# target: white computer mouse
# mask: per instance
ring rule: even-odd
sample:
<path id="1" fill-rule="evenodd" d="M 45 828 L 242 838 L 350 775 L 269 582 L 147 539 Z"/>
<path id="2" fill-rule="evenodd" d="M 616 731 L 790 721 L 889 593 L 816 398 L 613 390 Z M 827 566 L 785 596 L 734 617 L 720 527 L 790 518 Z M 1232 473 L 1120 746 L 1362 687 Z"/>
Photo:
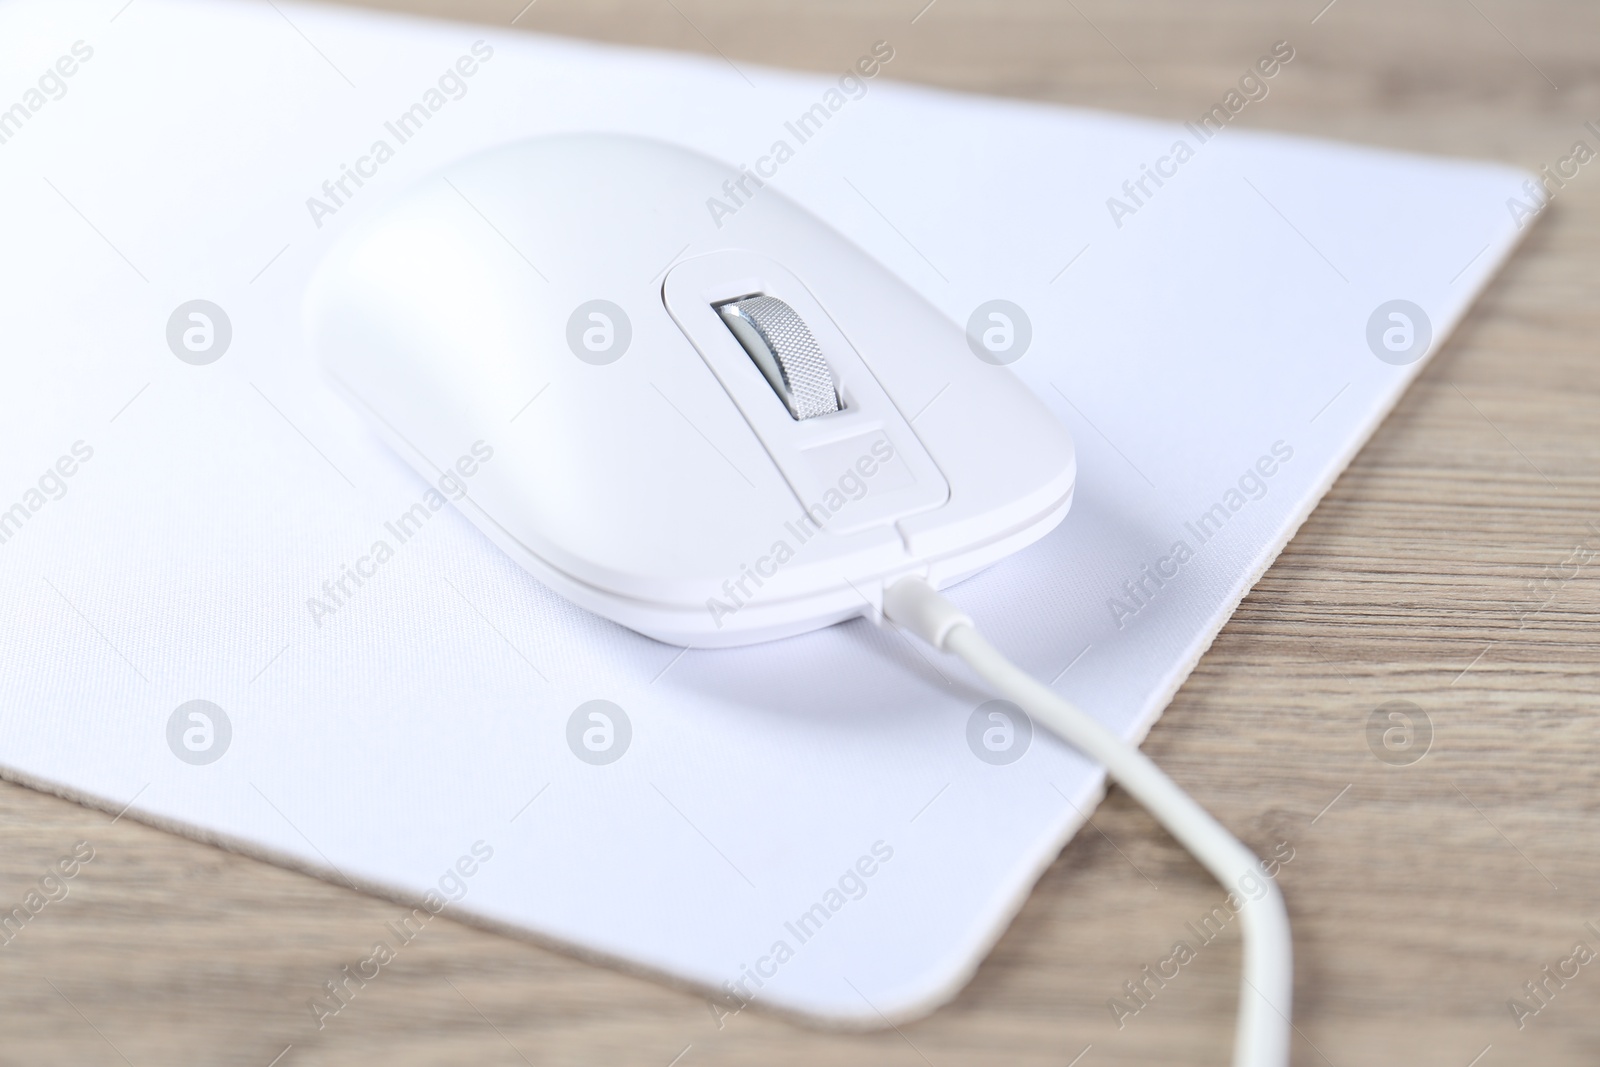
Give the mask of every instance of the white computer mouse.
<path id="1" fill-rule="evenodd" d="M 976 357 L 962 329 L 850 241 L 753 175 L 680 147 L 632 136 L 594 133 L 531 138 L 464 159 L 413 188 L 340 239 L 316 273 L 306 302 L 310 341 L 321 364 L 380 434 L 425 477 L 466 488 L 456 505 L 492 540 L 547 585 L 583 607 L 663 642 L 703 648 L 740 645 L 802 633 L 859 615 L 880 621 L 883 588 L 911 573 L 944 588 L 1039 539 L 1067 514 L 1075 481 L 1074 449 L 1066 429 L 1008 369 Z"/>

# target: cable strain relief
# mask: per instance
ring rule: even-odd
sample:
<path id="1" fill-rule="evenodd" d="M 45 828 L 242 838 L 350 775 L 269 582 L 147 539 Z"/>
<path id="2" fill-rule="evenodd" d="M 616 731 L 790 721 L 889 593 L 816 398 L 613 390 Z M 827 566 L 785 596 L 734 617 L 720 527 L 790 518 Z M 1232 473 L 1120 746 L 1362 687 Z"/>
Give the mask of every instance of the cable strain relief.
<path id="1" fill-rule="evenodd" d="M 909 576 L 895 582 L 883 591 L 883 609 L 885 616 L 901 627 L 909 630 L 937 649 L 944 651 L 946 638 L 955 627 L 963 625 L 976 629 L 972 619 L 943 597 L 921 577 Z"/>

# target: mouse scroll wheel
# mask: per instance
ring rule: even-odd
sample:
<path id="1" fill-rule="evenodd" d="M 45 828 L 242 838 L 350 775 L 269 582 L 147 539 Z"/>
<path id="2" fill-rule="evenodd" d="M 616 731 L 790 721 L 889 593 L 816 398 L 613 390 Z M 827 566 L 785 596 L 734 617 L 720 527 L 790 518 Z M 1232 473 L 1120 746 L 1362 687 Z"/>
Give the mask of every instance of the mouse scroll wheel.
<path id="1" fill-rule="evenodd" d="M 766 295 L 754 295 L 717 306 L 719 315 L 761 371 L 795 420 L 802 420 L 837 411 L 841 409 L 834 377 L 812 334 L 799 314 L 785 302 Z"/>

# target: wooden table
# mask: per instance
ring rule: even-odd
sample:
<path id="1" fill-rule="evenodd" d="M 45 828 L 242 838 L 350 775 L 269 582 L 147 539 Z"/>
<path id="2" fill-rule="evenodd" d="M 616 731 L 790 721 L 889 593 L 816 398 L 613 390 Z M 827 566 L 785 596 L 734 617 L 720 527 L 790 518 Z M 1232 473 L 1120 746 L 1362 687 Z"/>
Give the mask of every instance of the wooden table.
<path id="1" fill-rule="evenodd" d="M 1149 737 L 1146 750 L 1252 846 L 1290 842 L 1295 856 L 1279 875 L 1296 925 L 1298 1064 L 1592 1064 L 1600 1059 L 1600 960 L 1581 968 L 1520 1031 L 1507 1002 L 1583 940 L 1600 953 L 1600 858 L 1600 721 L 1596 718 L 1600 545 L 1600 407 L 1593 355 L 1600 340 L 1600 160 L 1564 188 L 1536 232 L 1242 606 Z M 81 839 L 96 851 L 52 916 L 0 951 L 0 1064 L 282 1064 L 384 1063 L 677 1064 L 1225 1064 L 1230 1053 L 1238 964 L 1236 934 L 1224 935 L 1119 1030 L 1106 1002 L 1220 897 L 1202 871 L 1117 790 L 1060 856 L 969 988 L 929 1019 L 877 1034 L 820 1033 L 752 1010 L 718 1029 L 701 997 L 441 919 L 319 1033 L 306 1001 L 402 910 L 388 903 L 14 786 L 1 786 L 0 890 L 15 898 Z M 1290 40 L 1298 58 L 1241 120 L 1250 125 L 1539 167 L 1563 157 L 1600 115 L 1600 5 L 1546 1 L 1444 0 L 1408 4 L 1315 0 L 1004 1 L 919 0 L 738 4 L 723 0 L 537 0 L 516 27 L 825 71 L 842 69 L 878 38 L 895 43 L 894 78 L 1182 120 L 1203 112 L 1273 41 Z M 1400 698 L 1421 706 L 1433 725 L 1432 751 L 1412 766 L 1386 766 L 1369 751 L 1365 727 L 1374 708 Z M 388 0 L 378 4 L 508 25 L 527 0 Z"/>

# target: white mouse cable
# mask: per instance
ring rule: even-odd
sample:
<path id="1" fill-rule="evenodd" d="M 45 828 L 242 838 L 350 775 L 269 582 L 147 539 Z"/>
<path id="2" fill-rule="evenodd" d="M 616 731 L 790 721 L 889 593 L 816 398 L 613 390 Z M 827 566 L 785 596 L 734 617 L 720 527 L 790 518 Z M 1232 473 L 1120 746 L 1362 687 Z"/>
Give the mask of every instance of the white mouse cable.
<path id="1" fill-rule="evenodd" d="M 1259 859 L 1138 749 L 1011 663 L 983 638 L 969 618 L 919 577 L 906 577 L 885 588 L 883 614 L 940 650 L 956 655 L 1000 693 L 1015 701 L 1033 718 L 1088 757 L 1104 765 L 1110 777 L 1128 791 L 1230 892 L 1240 898 L 1243 961 L 1233 1067 L 1281 1067 L 1288 1062 L 1292 977 L 1292 941 L 1284 900 L 1273 879 L 1264 876 Z M 1242 890 L 1248 878 L 1266 888 L 1255 900 Z"/>

